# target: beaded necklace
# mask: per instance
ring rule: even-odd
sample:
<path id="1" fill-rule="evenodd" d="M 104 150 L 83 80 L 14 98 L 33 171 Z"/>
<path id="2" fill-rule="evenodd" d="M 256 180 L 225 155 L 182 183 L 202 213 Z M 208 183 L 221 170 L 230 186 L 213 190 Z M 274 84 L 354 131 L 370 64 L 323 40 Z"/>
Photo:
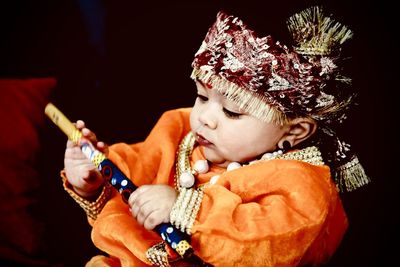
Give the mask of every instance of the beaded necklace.
<path id="1" fill-rule="evenodd" d="M 177 154 L 175 182 L 175 187 L 178 191 L 183 188 L 190 188 L 194 186 L 195 182 L 195 175 L 207 173 L 209 169 L 208 164 L 206 160 L 200 160 L 195 162 L 193 169 L 191 168 L 190 159 L 195 143 L 195 138 L 192 132 L 189 132 L 183 139 L 180 144 Z M 315 165 L 324 165 L 320 150 L 315 146 L 311 146 L 300 150 L 284 153 L 280 150 L 270 153 L 266 153 L 259 159 L 250 162 L 245 165 L 250 165 L 258 162 L 271 160 L 274 159 L 298 160 Z M 233 162 L 228 165 L 227 170 L 228 171 L 242 167 L 241 163 Z M 214 184 L 218 180 L 219 176 L 218 174 L 210 179 L 210 184 Z"/>

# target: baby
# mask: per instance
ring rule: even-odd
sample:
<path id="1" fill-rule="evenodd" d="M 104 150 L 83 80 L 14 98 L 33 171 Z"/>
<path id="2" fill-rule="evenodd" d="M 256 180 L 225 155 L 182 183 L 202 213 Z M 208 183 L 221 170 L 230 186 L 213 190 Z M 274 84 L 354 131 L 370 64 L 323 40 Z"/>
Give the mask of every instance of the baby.
<path id="1" fill-rule="evenodd" d="M 65 168 L 62 172 L 65 188 L 85 210 L 93 227 L 92 238 L 95 245 L 108 254 L 93 257 L 85 266 L 194 266 L 189 260 L 178 256 L 153 230 L 157 225 L 167 222 L 188 235 L 195 252 L 205 264 L 217 266 L 316 266 L 326 262 L 338 247 L 349 224 L 340 199 L 339 191 L 350 191 L 370 182 L 356 156 L 350 152 L 350 147 L 337 137 L 331 125 L 342 120 L 354 96 L 343 88 L 351 81 L 340 73 L 340 45 L 352 36 L 351 30 L 323 14 L 319 7 L 312 7 L 289 18 L 288 23 L 295 44 L 292 49 L 273 40 L 272 36 L 260 37 L 237 17 L 220 12 L 194 59 L 192 76 L 197 88 L 197 98 L 192 108 L 183 108 L 165 112 L 144 141 L 136 144 L 117 143 L 109 147 L 102 142 L 98 142 L 94 133 L 88 129 L 83 121 L 77 121 L 76 126 L 85 138 L 89 140 L 125 173 L 138 188 L 129 196 L 128 206 L 104 179 L 93 163 L 84 156 L 80 147 L 69 141 L 65 153 Z"/>

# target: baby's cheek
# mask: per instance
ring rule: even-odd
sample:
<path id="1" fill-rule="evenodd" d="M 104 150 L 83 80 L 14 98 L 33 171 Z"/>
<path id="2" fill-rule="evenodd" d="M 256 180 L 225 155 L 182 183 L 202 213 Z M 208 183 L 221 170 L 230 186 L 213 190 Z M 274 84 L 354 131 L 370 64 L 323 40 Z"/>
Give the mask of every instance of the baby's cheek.
<path id="1" fill-rule="evenodd" d="M 190 118 L 190 126 L 192 130 L 197 129 L 199 125 L 198 120 L 196 115 L 191 115 Z"/>

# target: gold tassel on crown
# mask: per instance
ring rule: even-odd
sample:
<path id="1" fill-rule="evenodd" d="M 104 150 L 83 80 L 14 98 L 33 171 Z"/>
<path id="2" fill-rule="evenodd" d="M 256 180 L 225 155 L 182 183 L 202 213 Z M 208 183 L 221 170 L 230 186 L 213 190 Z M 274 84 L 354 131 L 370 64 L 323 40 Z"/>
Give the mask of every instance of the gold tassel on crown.
<path id="1" fill-rule="evenodd" d="M 334 173 L 334 180 L 337 187 L 340 192 L 348 192 L 352 191 L 369 183 L 370 183 L 370 178 L 366 174 L 364 169 L 355 155 L 350 161 L 337 168 Z"/>
<path id="2" fill-rule="evenodd" d="M 344 25 L 334 21 L 333 19 L 323 14 L 322 8 L 316 6 L 307 9 L 290 17 L 287 22 L 289 31 L 292 33 L 293 40 L 298 44 L 296 51 L 301 54 L 306 55 L 320 55 L 322 56 L 331 54 L 332 50 L 338 45 L 353 37 L 353 32 Z"/>

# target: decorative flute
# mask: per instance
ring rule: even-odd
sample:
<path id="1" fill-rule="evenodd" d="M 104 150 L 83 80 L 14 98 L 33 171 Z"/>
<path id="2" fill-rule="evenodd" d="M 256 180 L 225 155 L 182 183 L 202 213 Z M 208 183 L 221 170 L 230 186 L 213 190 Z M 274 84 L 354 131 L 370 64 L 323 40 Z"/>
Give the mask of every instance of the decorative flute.
<path id="1" fill-rule="evenodd" d="M 89 142 L 81 142 L 82 134 L 60 110 L 51 103 L 48 103 L 45 108 L 45 114 L 66 134 L 68 138 L 76 144 L 80 145 L 82 151 L 94 164 L 99 170 L 105 178 L 121 195 L 123 199 L 127 204 L 130 194 L 138 188 L 129 178 L 125 176 L 119 168 L 105 156 L 105 154 L 94 148 L 94 146 Z M 171 248 L 179 255 L 184 258 L 190 259 L 196 262 L 201 261 L 194 253 L 193 248 L 187 240 L 188 236 L 169 223 L 162 223 L 154 229 Z"/>

